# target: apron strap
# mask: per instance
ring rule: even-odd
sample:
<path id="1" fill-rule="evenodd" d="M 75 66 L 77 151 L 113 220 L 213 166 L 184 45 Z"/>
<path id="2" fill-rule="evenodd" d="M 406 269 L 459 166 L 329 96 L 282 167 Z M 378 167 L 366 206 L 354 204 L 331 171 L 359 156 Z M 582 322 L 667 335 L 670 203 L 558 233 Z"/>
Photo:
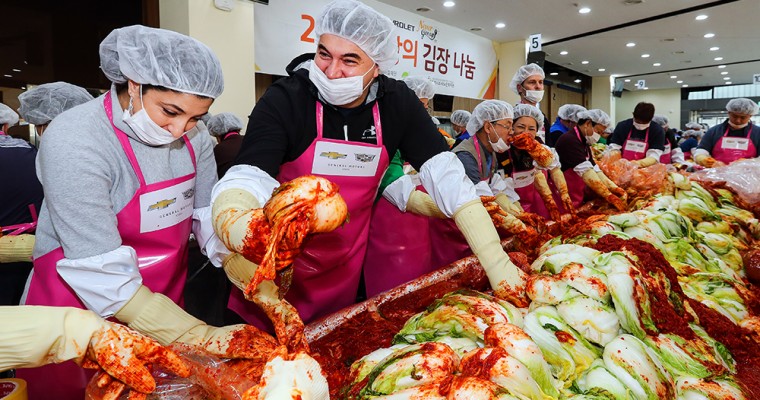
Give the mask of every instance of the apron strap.
<path id="1" fill-rule="evenodd" d="M 377 101 L 376 101 L 372 108 L 375 130 L 376 128 L 376 135 L 377 145 L 380 146 L 383 144 L 382 137 L 382 131 L 379 108 Z M 321 140 L 323 137 L 323 118 L 324 112 L 322 103 L 316 100 L 316 116 L 317 140 Z"/>
<path id="2" fill-rule="evenodd" d="M 138 178 L 141 187 L 145 187 L 146 183 L 145 179 L 137 160 L 127 135 L 114 124 L 113 119 L 112 104 L 111 91 L 109 91 L 104 98 L 104 108 L 114 131 L 127 157 L 129 162 Z"/>

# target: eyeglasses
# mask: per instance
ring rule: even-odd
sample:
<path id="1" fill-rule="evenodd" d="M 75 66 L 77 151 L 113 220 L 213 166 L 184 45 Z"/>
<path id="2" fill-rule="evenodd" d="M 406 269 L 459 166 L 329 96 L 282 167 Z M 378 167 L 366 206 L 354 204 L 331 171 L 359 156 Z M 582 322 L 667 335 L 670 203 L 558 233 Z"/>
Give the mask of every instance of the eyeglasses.
<path id="1" fill-rule="evenodd" d="M 506 125 L 498 124 L 500 123 L 491 122 L 491 124 L 495 126 L 499 126 L 507 130 L 511 130 L 512 128 L 510 126 Z"/>

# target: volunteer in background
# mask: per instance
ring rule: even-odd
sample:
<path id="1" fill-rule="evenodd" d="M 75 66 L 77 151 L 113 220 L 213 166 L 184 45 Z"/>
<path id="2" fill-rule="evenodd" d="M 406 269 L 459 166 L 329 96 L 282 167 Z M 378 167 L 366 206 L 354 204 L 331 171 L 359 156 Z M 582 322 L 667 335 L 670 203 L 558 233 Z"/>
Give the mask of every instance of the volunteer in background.
<path id="1" fill-rule="evenodd" d="M 722 123 L 712 127 L 705 134 L 694 153 L 694 159 L 699 165 L 709 168 L 728 164 L 739 159 L 752 158 L 758 157 L 758 149 L 760 149 L 760 127 L 751 123 L 751 117 L 758 113 L 758 103 L 746 98 L 734 98 L 727 103 L 728 118 Z"/>
<path id="2" fill-rule="evenodd" d="M 579 119 L 575 127 L 568 133 L 563 135 L 559 138 L 555 147 L 560 158 L 561 167 L 568 185 L 569 193 L 575 207 L 580 207 L 590 196 L 589 189 L 609 202 L 619 210 L 622 211 L 626 209 L 626 192 L 608 178 L 604 174 L 595 163 L 590 146 L 597 142 L 601 135 L 611 124 L 611 119 L 603 110 L 593 109 L 578 113 Z"/>
<path id="3" fill-rule="evenodd" d="M 659 162 L 665 164 L 674 164 L 676 167 L 685 166 L 685 160 L 683 152 L 677 144 L 677 139 L 675 135 L 675 130 L 669 129 L 668 118 L 663 115 L 654 115 L 652 121 L 661 126 L 665 135 L 665 142 L 663 154 L 661 156 Z"/>
<path id="4" fill-rule="evenodd" d="M 432 105 L 431 103 L 435 94 L 435 88 L 432 82 L 426 76 L 410 76 L 403 79 L 403 81 L 415 94 L 429 113 L 432 111 Z M 431 119 L 441 135 L 443 136 L 450 148 L 454 143 L 455 141 L 448 132 L 439 127 L 440 121 L 435 117 L 431 116 Z"/>
<path id="5" fill-rule="evenodd" d="M 625 120 L 618 123 L 609 141 L 609 150 L 621 152 L 623 158 L 633 161 L 640 167 L 646 167 L 658 163 L 664 150 L 665 140 L 665 135 L 661 126 L 652 122 L 655 111 L 654 104 L 641 102 L 635 106 L 632 119 Z"/>
<path id="6" fill-rule="evenodd" d="M 243 127 L 243 122 L 234 114 L 225 112 L 217 114 L 211 117 L 206 125 L 210 134 L 216 138 L 217 144 L 214 148 L 214 155 L 217 167 L 217 174 L 220 179 L 233 164 L 241 146 L 243 138 L 240 133 Z"/>
<path id="7" fill-rule="evenodd" d="M 682 133 L 682 137 L 683 139 L 678 147 L 682 150 L 685 159 L 693 159 L 692 152 L 698 145 L 701 138 L 701 132 L 695 131 L 690 129 Z"/>
<path id="8" fill-rule="evenodd" d="M 564 133 L 573 129 L 578 121 L 578 112 L 586 111 L 585 107 L 575 104 L 566 104 L 559 107 L 557 121 L 551 127 L 546 139 L 546 144 L 551 147 L 554 147 L 559 137 Z"/>
<path id="9" fill-rule="evenodd" d="M 509 261 L 490 218 L 455 155 L 451 153 L 421 103 L 406 85 L 382 74 L 397 62 L 397 48 L 392 21 L 364 4 L 351 0 L 329 2 L 316 21 L 317 54 L 305 54 L 296 58 L 287 68 L 289 76 L 274 83 L 254 106 L 238 161 L 214 188 L 212 196 L 216 232 L 230 249 L 241 251 L 253 210 L 262 206 L 280 183 L 308 174 L 322 176 L 338 184 L 348 207 L 351 220 L 340 229 L 313 237 L 295 261 L 292 284 L 286 298 L 297 308 L 305 323 L 354 303 L 366 250 L 370 213 L 381 179 L 389 163 L 389 156 L 400 150 L 402 157 L 418 171 L 422 184 L 443 214 L 454 219 L 482 264 L 498 296 L 513 299 L 524 306 L 524 274 Z M 248 321 L 262 321 L 254 306 L 243 299 L 241 291 L 232 290 L 239 297 L 229 305 Z M 226 269 L 233 278 L 249 282 L 257 265 L 248 262 L 248 268 Z M 337 162 L 329 157 L 348 156 Z M 349 169 L 337 168 L 333 164 L 346 165 Z"/>
<path id="10" fill-rule="evenodd" d="M 47 128 L 38 158 L 39 172 L 45 195 L 36 235 L 34 267 L 23 300 L 26 305 L 70 306 L 89 309 L 104 317 L 114 317 L 165 345 L 177 341 L 197 345 L 222 357 L 245 358 L 251 350 L 230 348 L 230 339 L 258 331 L 249 326 L 214 328 L 190 316 L 178 306 L 185 282 L 187 245 L 191 230 L 212 261 L 219 265 L 227 251 L 214 234 L 211 226 L 210 191 L 216 180 L 211 137 L 195 125 L 223 89 L 221 65 L 210 49 L 195 39 L 170 31 L 137 25 L 113 30 L 100 45 L 101 68 L 113 86 L 105 95 L 60 114 Z M 19 370 L 19 376 L 29 381 L 31 398 L 43 398 L 48 388 L 55 387 L 57 399 L 82 398 L 88 377 L 81 369 L 65 365 L 52 365 L 32 370 Z"/>
<path id="11" fill-rule="evenodd" d="M 510 89 L 521 97 L 519 104 L 528 104 L 537 107 L 539 102 L 544 98 L 544 84 L 545 74 L 542 68 L 538 64 L 532 63 L 520 67 L 513 77 L 510 83 Z M 541 122 L 541 129 L 536 135 L 541 139 L 542 143 L 546 143 L 546 134 L 545 127 L 549 125 L 548 118 L 544 117 L 544 121 Z"/>
<path id="12" fill-rule="evenodd" d="M 455 110 L 451 115 L 450 119 L 452 124 L 453 129 L 457 135 L 455 139 L 460 142 L 469 138 L 471 135 L 466 129 L 467 124 L 471 116 L 471 113 L 465 110 Z"/>
<path id="13" fill-rule="evenodd" d="M 93 96 L 88 92 L 84 88 L 64 82 L 54 82 L 40 85 L 29 90 L 23 93 L 18 97 L 20 104 L 18 111 L 24 120 L 35 126 L 35 130 L 38 136 L 41 136 L 48 125 L 56 116 L 69 109 L 92 100 Z"/>

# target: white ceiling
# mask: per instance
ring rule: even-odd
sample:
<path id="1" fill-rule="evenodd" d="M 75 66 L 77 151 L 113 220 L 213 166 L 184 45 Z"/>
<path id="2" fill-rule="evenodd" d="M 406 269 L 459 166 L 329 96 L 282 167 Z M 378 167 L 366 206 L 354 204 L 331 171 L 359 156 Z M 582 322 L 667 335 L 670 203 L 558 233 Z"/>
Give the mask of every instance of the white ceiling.
<path id="1" fill-rule="evenodd" d="M 385 3 L 468 31 L 474 27 L 481 27 L 481 31 L 474 33 L 498 42 L 525 40 L 532 34 L 541 33 L 546 60 L 589 76 L 606 76 L 613 75 L 632 80 L 624 85 L 626 89 L 635 90 L 634 84 L 639 79 L 644 79 L 649 89 L 679 88 L 684 84 L 694 87 L 724 85 L 729 81 L 733 84 L 752 84 L 752 75 L 760 73 L 760 0 L 729 0 L 717 1 L 695 0 L 553 0 L 454 0 L 457 4 L 449 9 L 443 6 L 444 0 L 379 0 Z M 592 8 L 588 14 L 581 14 L 577 11 L 582 7 Z M 494 28 L 497 22 L 507 23 L 504 29 Z M 707 19 L 699 21 L 694 18 L 698 15 L 708 15 Z M 708 39 L 703 37 L 707 33 L 714 33 L 715 37 Z M 415 11 L 421 7 L 431 8 L 426 12 Z M 628 42 L 637 43 L 634 47 L 625 47 Z M 632 25 L 610 30 L 625 23 Z M 718 51 L 710 51 L 710 47 L 719 47 Z M 641 54 L 650 54 L 649 58 L 642 58 Z M 567 51 L 568 55 L 560 55 L 560 51 Z M 652 63 L 662 63 L 657 68 Z M 720 70 L 717 65 L 727 65 Z M 717 62 L 715 57 L 724 57 Z"/>

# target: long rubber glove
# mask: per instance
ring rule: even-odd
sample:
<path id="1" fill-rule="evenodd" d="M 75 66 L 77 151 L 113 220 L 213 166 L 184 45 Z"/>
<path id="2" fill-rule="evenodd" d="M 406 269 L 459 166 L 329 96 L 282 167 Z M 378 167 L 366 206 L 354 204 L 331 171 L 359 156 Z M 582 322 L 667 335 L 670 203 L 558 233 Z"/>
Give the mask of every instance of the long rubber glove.
<path id="1" fill-rule="evenodd" d="M 574 216 L 576 215 L 575 208 L 571 199 L 565 178 L 560 168 L 553 168 L 549 173 L 552 180 L 559 193 L 564 207 L 567 212 Z"/>
<path id="2" fill-rule="evenodd" d="M 527 151 L 531 157 L 542 167 L 548 167 L 551 163 L 554 157 L 554 156 L 550 149 L 540 143 L 529 133 L 526 132 L 513 137 L 510 141 L 512 145 L 519 149 Z"/>
<path id="3" fill-rule="evenodd" d="M 609 189 L 611 193 L 619 197 L 623 202 L 627 202 L 628 196 L 627 192 L 616 184 L 605 175 L 603 171 L 594 169 L 594 170 L 599 178 L 605 185 Z"/>
<path id="4" fill-rule="evenodd" d="M 614 207 L 620 211 L 625 211 L 627 207 L 624 200 L 613 194 L 600 178 L 600 176 L 593 169 L 589 169 L 581 176 L 585 184 L 596 193 L 614 206 Z"/>
<path id="5" fill-rule="evenodd" d="M 142 286 L 120 311 L 113 316 L 126 323 L 132 328 L 157 340 L 164 345 L 176 342 L 184 343 L 200 347 L 215 355 L 225 358 L 239 358 L 265 362 L 269 356 L 265 353 L 276 347 L 276 342 L 272 337 L 252 326 L 246 325 L 233 325 L 222 327 L 214 327 L 208 325 L 184 311 L 169 298 L 161 294 L 151 292 L 146 286 Z"/>
<path id="6" fill-rule="evenodd" d="M 556 221 L 560 221 L 561 217 L 557 206 L 552 195 L 551 190 L 545 177 L 543 173 L 539 171 L 536 171 L 534 179 L 534 185 L 539 194 L 543 201 L 547 209 L 552 220 Z"/>
<path id="7" fill-rule="evenodd" d="M 21 234 L 23 235 L 9 236 L 10 235 L 0 236 L 0 263 L 23 262 L 28 262 L 32 261 L 32 253 L 35 242 L 35 235 L 27 234 Z"/>
<path id="8" fill-rule="evenodd" d="M 407 203 L 406 209 L 408 212 L 412 212 L 419 215 L 437 218 L 447 218 L 447 216 L 439 209 L 430 196 L 426 193 L 415 189 L 411 194 Z"/>
<path id="9" fill-rule="evenodd" d="M 717 160 L 711 156 L 707 154 L 700 154 L 696 155 L 694 159 L 696 163 L 702 166 L 707 168 L 711 168 L 725 165 L 725 164 Z"/>
<path id="10" fill-rule="evenodd" d="M 215 200 L 212 209 L 212 219 L 215 233 L 221 240 L 229 250 L 238 253 L 244 253 L 244 248 L 245 238 L 249 231 L 249 226 L 255 209 L 261 208 L 259 202 L 253 194 L 241 189 L 227 189 L 219 194 Z"/>
<path id="11" fill-rule="evenodd" d="M 504 193 L 500 193 L 495 196 L 495 200 L 505 211 L 514 216 L 518 216 L 525 212 L 518 201 L 514 202 Z"/>
<path id="12" fill-rule="evenodd" d="M 0 371 L 12 368 L 29 368 L 71 360 L 86 368 L 100 368 L 108 375 L 99 381 L 108 386 L 106 392 L 118 396 L 125 386 L 141 393 L 152 393 L 157 385 L 146 366 L 156 364 L 181 377 L 189 377 L 190 371 L 177 355 L 155 341 L 119 324 L 114 324 L 104 320 L 91 311 L 66 307 L 21 306 L 0 307 L 0 321 L 6 321 L 0 327 Z"/>
<path id="13" fill-rule="evenodd" d="M 634 161 L 634 163 L 638 165 L 640 167 L 638 168 L 643 168 L 648 167 L 657 163 L 659 161 L 654 158 L 650 157 L 646 157 L 646 158 Z"/>
<path id="14" fill-rule="evenodd" d="M 480 196 L 482 203 L 491 217 L 494 226 L 499 227 L 514 235 L 527 232 L 529 230 L 522 221 L 507 212 L 495 201 L 495 197 L 491 196 Z"/>
<path id="15" fill-rule="evenodd" d="M 277 286 L 271 281 L 262 281 L 256 288 L 249 300 L 258 305 L 266 314 L 273 324 L 279 343 L 285 345 L 290 353 L 300 352 L 298 351 L 309 352 L 309 347 L 303 334 L 304 324 L 294 306 L 285 300 L 279 298 Z M 244 292 L 249 283 L 252 279 L 258 266 L 237 253 L 233 253 L 224 260 L 223 267 L 228 277 L 234 285 Z"/>
<path id="16" fill-rule="evenodd" d="M 478 258 L 488 277 L 489 281 L 497 296 L 510 301 L 518 307 L 527 307 L 529 303 L 525 290 L 526 286 L 526 278 L 525 273 L 515 266 L 510 260 L 500 243 L 499 237 L 488 213 L 480 200 L 473 200 L 461 206 L 453 215 L 453 219 L 464 236 L 473 252 Z"/>

